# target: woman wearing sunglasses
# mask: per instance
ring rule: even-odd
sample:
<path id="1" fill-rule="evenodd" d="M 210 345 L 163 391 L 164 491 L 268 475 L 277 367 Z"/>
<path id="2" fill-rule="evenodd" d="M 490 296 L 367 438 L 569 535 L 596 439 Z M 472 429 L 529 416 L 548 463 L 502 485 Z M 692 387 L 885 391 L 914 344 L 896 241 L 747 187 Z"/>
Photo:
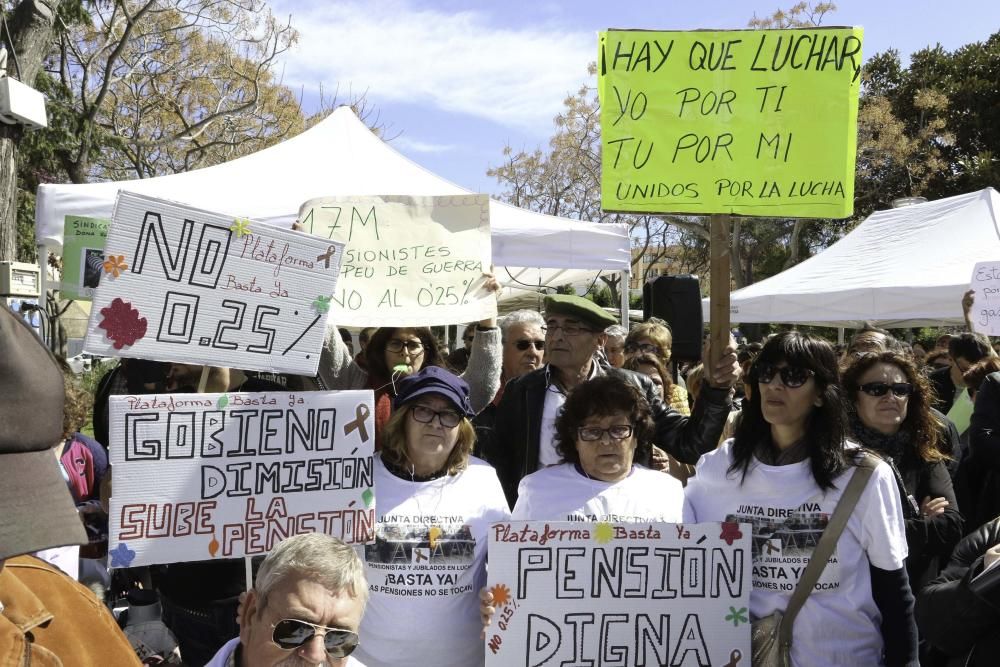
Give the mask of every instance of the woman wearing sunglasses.
<path id="1" fill-rule="evenodd" d="M 447 364 L 430 329 L 426 327 L 380 327 L 371 337 L 365 351 L 367 370 L 363 369 L 356 363 L 338 335 L 328 335 L 321 356 L 318 379 L 319 388 L 332 390 L 371 389 L 375 392 L 375 413 L 376 449 L 382 445 L 381 432 L 389 419 L 393 398 L 397 391 L 399 379 L 432 366 L 446 368 Z M 490 403 L 500 385 L 501 365 L 500 333 L 494 318 L 480 322 L 476 329 L 466 370 L 460 376 L 469 383 L 473 408 L 477 413 Z"/>
<path id="2" fill-rule="evenodd" d="M 796 332 L 784 332 L 768 340 L 751 368 L 751 380 L 757 384 L 745 405 L 733 439 L 703 456 L 685 491 L 685 521 L 735 521 L 752 524 L 753 573 L 750 600 L 751 619 L 760 619 L 786 609 L 793 591 L 859 461 L 855 444 L 846 442 L 846 402 L 839 386 L 836 351 L 826 341 Z M 913 620 L 913 599 L 903 566 L 907 551 L 900 497 L 889 465 L 879 462 L 865 486 L 829 561 L 793 622 L 791 657 L 797 667 L 824 665 L 916 665 L 916 632 Z"/>
<path id="3" fill-rule="evenodd" d="M 850 400 L 850 429 L 854 440 L 881 456 L 892 468 L 903 503 L 908 548 L 907 569 L 912 588 L 917 590 L 936 574 L 962 535 L 963 523 L 941 445 L 945 428 L 931 413 L 929 383 L 908 358 L 895 351 L 860 354 L 843 374 L 843 384 Z"/>
<path id="4" fill-rule="evenodd" d="M 376 515 L 375 542 L 364 548 L 370 595 L 367 611 L 361 625 L 361 645 L 355 655 L 368 667 L 465 667 L 484 664 L 484 644 L 479 639 L 478 591 L 485 584 L 488 525 L 510 518 L 507 502 L 493 467 L 470 455 L 475 438 L 468 384 L 441 368 L 431 366 L 398 381 L 393 413 L 383 432 L 383 447 L 375 462 Z"/>

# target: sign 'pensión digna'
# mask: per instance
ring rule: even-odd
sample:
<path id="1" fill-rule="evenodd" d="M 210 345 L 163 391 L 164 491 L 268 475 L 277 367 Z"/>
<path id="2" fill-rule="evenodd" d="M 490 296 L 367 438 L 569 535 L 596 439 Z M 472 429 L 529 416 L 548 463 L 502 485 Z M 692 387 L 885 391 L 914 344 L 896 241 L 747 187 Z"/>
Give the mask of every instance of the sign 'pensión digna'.
<path id="1" fill-rule="evenodd" d="M 753 215 L 769 217 L 848 217 L 853 210 L 858 95 L 862 62 L 862 31 L 861 27 L 776 30 L 661 32 L 615 29 L 601 33 L 598 63 L 602 137 L 602 208 L 615 211 Z"/>

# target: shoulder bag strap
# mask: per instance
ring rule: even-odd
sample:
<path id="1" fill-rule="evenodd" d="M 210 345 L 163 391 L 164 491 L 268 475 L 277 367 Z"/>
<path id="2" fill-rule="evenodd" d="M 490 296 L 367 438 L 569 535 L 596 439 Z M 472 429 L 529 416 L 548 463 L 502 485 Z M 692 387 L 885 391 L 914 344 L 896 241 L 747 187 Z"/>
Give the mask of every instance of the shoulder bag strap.
<path id="1" fill-rule="evenodd" d="M 812 591 L 823 571 L 864 489 L 878 462 L 876 458 L 864 453 L 862 460 L 858 464 L 825 529 L 790 599 L 781 621 L 779 629 L 779 642 L 785 646 L 790 646 L 792 639 L 792 629 L 795 617 Z"/>

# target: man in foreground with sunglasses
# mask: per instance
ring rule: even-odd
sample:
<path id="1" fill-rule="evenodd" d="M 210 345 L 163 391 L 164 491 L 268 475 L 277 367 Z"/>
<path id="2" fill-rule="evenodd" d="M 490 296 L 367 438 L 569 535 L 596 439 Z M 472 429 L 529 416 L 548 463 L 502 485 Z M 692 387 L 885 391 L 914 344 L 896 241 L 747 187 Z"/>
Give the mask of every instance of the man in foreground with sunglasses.
<path id="1" fill-rule="evenodd" d="M 331 667 L 364 667 L 350 656 L 358 644 L 358 630 L 368 597 L 364 566 L 354 549 L 333 537 L 318 532 L 290 537 L 278 544 L 261 564 L 254 587 L 248 594 L 240 612 L 240 636 L 224 645 L 206 667 L 294 667 L 310 665 L 323 665 Z"/>

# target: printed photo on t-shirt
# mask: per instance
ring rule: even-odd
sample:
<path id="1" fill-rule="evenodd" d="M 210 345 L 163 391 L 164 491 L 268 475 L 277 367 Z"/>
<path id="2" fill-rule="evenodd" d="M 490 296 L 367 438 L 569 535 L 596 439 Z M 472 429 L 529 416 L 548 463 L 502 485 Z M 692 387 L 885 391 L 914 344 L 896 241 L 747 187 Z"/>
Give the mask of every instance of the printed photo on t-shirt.
<path id="1" fill-rule="evenodd" d="M 753 588 L 789 593 L 794 590 L 820 539 L 830 519 L 830 513 L 823 510 L 818 496 L 794 508 L 788 508 L 750 504 L 740 504 L 735 514 L 727 514 L 726 521 L 752 523 Z M 840 581 L 835 550 L 815 587 L 814 592 L 829 591 L 839 588 Z"/>

